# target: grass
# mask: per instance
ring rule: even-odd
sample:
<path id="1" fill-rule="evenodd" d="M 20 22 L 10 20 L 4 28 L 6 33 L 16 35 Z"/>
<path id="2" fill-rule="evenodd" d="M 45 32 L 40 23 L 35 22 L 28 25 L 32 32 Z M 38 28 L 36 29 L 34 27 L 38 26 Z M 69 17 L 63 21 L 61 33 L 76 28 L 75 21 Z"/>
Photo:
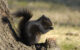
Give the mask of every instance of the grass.
<path id="1" fill-rule="evenodd" d="M 80 33 L 79 29 L 80 30 L 79 28 L 78 28 L 66 26 L 67 27 L 63 26 L 62 27 L 60 26 L 54 26 L 54 30 L 51 31 L 46 34 L 42 35 L 40 42 L 41 44 L 41 42 L 45 42 L 45 39 L 48 38 L 55 38 L 57 42 L 57 43 L 60 47 L 62 50 L 72 50 L 76 48 L 78 46 L 80 46 L 80 38 L 79 40 L 80 36 L 79 38 L 80 34 L 78 33 Z M 75 33 L 79 35 L 77 36 L 73 35 L 69 36 L 71 35 L 66 35 L 66 33 L 73 33 L 74 34 Z M 77 49 L 80 50 L 80 48 Z"/>
<path id="2" fill-rule="evenodd" d="M 63 47 L 62 50 L 72 50 L 76 47 L 72 44 L 63 44 L 62 47 Z"/>
<path id="3" fill-rule="evenodd" d="M 31 11 L 32 9 L 33 16 L 32 20 L 36 20 L 37 19 L 42 15 L 44 14 L 45 15 L 50 18 L 53 24 L 54 24 L 53 28 L 54 26 L 54 30 L 49 31 L 47 34 L 42 35 L 40 40 L 39 43 L 45 42 L 45 39 L 48 38 L 52 37 L 56 39 L 57 43 L 60 47 L 62 50 L 75 50 L 76 47 L 78 49 L 76 50 L 80 50 L 80 46 L 79 48 L 80 44 L 80 26 L 79 28 L 80 24 L 80 12 L 78 10 L 74 10 L 71 8 L 63 4 L 54 3 L 40 2 L 16 2 L 12 4 L 13 6 L 16 5 L 14 9 L 14 7 L 12 7 L 13 9 L 11 10 L 16 10 L 17 8 L 24 7 L 28 7 Z M 65 35 L 68 33 L 72 33 L 74 35 Z M 76 34 L 78 35 L 75 35 Z"/>

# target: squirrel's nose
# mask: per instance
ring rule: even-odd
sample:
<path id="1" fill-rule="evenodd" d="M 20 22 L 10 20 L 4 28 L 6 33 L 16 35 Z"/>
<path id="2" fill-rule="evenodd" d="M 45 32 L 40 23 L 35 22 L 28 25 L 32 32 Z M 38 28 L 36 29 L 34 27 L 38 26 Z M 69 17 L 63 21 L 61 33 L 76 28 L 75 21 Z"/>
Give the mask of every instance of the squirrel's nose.
<path id="1" fill-rule="evenodd" d="M 50 27 L 51 30 L 55 29 L 53 28 L 55 27 Z"/>

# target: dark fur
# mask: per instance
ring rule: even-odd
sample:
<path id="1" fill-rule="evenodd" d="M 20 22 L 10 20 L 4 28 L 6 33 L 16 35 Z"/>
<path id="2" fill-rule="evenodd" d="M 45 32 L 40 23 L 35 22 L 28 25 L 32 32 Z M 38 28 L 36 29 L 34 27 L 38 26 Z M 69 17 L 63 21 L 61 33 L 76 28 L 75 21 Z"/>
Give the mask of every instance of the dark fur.
<path id="1" fill-rule="evenodd" d="M 47 32 L 52 29 L 54 29 L 50 26 L 52 26 L 52 23 L 49 18 L 44 15 L 43 15 L 38 19 L 33 21 L 29 21 L 30 19 L 31 17 L 32 19 L 32 15 L 30 11 L 29 13 L 29 11 L 25 9 L 22 9 L 13 14 L 17 17 L 22 17 L 24 18 L 20 21 L 19 25 L 20 39 L 21 39 L 23 43 L 30 45 L 37 43 L 39 41 L 41 34 L 43 34 Z"/>

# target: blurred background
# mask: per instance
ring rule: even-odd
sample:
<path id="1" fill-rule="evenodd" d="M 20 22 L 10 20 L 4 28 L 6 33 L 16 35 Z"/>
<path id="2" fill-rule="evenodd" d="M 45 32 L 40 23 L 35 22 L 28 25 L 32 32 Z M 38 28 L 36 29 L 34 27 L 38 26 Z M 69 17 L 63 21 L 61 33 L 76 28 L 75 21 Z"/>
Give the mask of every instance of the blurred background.
<path id="1" fill-rule="evenodd" d="M 42 35 L 41 39 L 39 43 L 40 43 L 44 42 L 46 38 L 48 38 L 52 37 L 56 39 L 57 43 L 61 49 L 62 50 L 80 50 L 80 0 L 8 0 L 9 7 L 12 13 L 13 12 L 17 10 L 17 9 L 26 7 L 27 8 L 32 11 L 33 15 L 33 16 L 32 20 L 36 20 L 37 19 L 42 15 L 44 14 L 46 16 L 50 18 L 53 24 L 54 30 L 50 31 L 46 34 Z M 14 20 L 15 22 L 16 20 L 15 25 L 17 28 L 17 23 L 20 21 L 16 18 L 14 18 Z"/>

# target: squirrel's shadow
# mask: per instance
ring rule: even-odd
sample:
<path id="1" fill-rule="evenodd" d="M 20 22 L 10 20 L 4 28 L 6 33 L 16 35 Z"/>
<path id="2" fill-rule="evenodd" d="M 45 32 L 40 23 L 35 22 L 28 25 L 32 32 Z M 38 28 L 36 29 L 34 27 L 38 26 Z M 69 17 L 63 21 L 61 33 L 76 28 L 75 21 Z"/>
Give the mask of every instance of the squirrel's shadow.
<path id="1" fill-rule="evenodd" d="M 18 36 L 14 29 L 13 29 L 11 24 L 8 18 L 7 17 L 3 17 L 2 20 L 3 24 L 8 24 L 9 28 L 12 33 L 12 35 L 16 41 L 22 42 L 24 44 L 28 46 L 31 46 L 23 42 L 26 40 L 22 41 L 24 40 L 20 37 L 18 37 Z"/>
<path id="2" fill-rule="evenodd" d="M 8 18 L 7 17 L 3 17 L 2 20 L 3 24 L 6 24 L 7 23 L 9 27 L 9 28 L 12 32 L 12 36 L 14 37 L 16 41 L 19 41 L 20 40 L 16 33 L 12 27 L 12 26 Z"/>

